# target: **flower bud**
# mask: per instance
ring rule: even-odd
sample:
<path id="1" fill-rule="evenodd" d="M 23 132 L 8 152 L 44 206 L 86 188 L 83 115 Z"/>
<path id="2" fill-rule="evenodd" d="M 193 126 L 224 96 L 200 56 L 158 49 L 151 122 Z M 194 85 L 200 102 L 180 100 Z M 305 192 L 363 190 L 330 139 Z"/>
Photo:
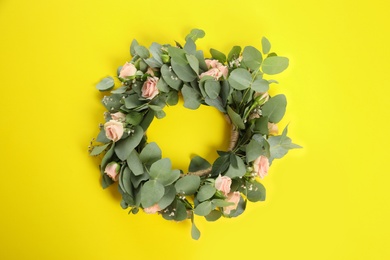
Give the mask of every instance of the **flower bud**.
<path id="1" fill-rule="evenodd" d="M 163 63 L 167 63 L 171 60 L 170 59 L 169 55 L 165 54 L 163 54 L 162 53 L 161 58 L 163 62 Z"/>

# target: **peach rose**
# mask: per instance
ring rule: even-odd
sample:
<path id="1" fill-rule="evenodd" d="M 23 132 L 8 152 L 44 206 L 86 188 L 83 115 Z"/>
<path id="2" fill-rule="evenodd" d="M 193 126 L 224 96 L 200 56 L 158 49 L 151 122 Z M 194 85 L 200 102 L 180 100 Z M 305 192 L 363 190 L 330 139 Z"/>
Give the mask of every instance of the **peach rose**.
<path id="1" fill-rule="evenodd" d="M 142 89 L 142 97 L 149 99 L 153 99 L 159 92 L 157 85 L 159 78 L 155 77 L 148 77 L 146 81 L 144 83 Z"/>
<path id="2" fill-rule="evenodd" d="M 230 187 L 232 182 L 231 178 L 227 177 L 228 176 L 223 176 L 219 175 L 215 181 L 215 188 L 223 193 L 224 193 L 225 197 L 230 191 Z"/>
<path id="3" fill-rule="evenodd" d="M 111 113 L 111 118 L 116 121 L 123 122 L 125 121 L 126 115 L 120 112 L 115 112 L 117 113 Z"/>
<path id="4" fill-rule="evenodd" d="M 153 204 L 155 205 L 145 208 L 144 207 L 144 212 L 148 214 L 152 214 L 156 213 L 161 210 L 161 209 L 158 204 Z"/>
<path id="5" fill-rule="evenodd" d="M 123 124 L 120 122 L 114 120 L 110 120 L 104 124 L 104 128 L 106 135 L 107 138 L 115 142 L 119 140 L 122 136 L 124 132 Z"/>
<path id="6" fill-rule="evenodd" d="M 215 79 L 217 80 L 221 77 L 227 78 L 228 72 L 228 67 L 223 65 L 218 61 L 213 59 L 211 60 L 205 60 L 205 62 L 209 70 L 201 74 L 200 77 L 201 78 L 204 76 L 211 76 Z"/>
<path id="7" fill-rule="evenodd" d="M 118 181 L 119 175 L 120 166 L 119 164 L 115 162 L 112 162 L 108 164 L 107 165 L 105 168 L 104 173 L 106 173 L 112 180 L 117 181 Z"/>
<path id="8" fill-rule="evenodd" d="M 224 213 L 226 214 L 230 214 L 231 211 L 237 209 L 237 207 L 241 197 L 240 196 L 240 192 L 236 191 L 237 192 L 229 193 L 226 200 L 228 202 L 232 202 L 235 204 L 230 206 L 224 207 Z"/>
<path id="9" fill-rule="evenodd" d="M 278 133 L 278 126 L 276 124 L 268 122 L 268 130 L 270 135 L 277 135 Z"/>
<path id="10" fill-rule="evenodd" d="M 269 168 L 269 161 L 267 157 L 261 155 L 255 160 L 253 164 L 254 172 L 255 173 L 261 178 L 263 178 L 267 175 Z"/>
<path id="11" fill-rule="evenodd" d="M 128 77 L 133 76 L 136 74 L 137 70 L 135 66 L 131 63 L 126 62 L 122 67 L 120 72 L 119 77 L 124 78 Z"/>

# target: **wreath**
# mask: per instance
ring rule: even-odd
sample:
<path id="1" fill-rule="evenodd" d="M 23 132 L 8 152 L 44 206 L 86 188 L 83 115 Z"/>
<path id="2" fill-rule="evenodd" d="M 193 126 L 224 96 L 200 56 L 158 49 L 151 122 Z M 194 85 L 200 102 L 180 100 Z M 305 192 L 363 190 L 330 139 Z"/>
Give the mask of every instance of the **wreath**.
<path id="1" fill-rule="evenodd" d="M 291 149 L 301 147 L 293 143 L 287 135 L 287 126 L 279 136 L 277 124 L 285 113 L 287 102 L 283 93 L 271 97 L 268 93 L 270 84 L 278 82 L 263 76 L 280 73 L 288 67 L 289 59 L 270 52 L 271 44 L 264 36 L 261 41 L 262 52 L 251 46 L 247 46 L 243 49 L 239 46 L 234 46 L 227 56 L 218 50 L 210 49 L 211 58 L 205 59 L 203 51 L 196 49 L 196 40 L 205 36 L 204 30 L 194 29 L 186 37 L 184 46 L 177 42 L 175 46 L 152 43 L 149 49 L 133 40 L 130 48 L 131 60 L 118 68 L 116 77 L 121 84 L 116 89 L 113 76 L 104 78 L 95 86 L 101 92 L 111 91 L 101 100 L 107 110 L 104 114 L 105 123 L 100 125 L 100 132 L 89 147 L 90 155 L 101 158 L 100 170 L 103 189 L 116 182 L 122 198 L 120 205 L 124 209 L 130 209 L 129 213 L 136 214 L 141 209 L 148 214 L 159 213 L 165 220 L 183 221 L 189 218 L 192 222 L 192 237 L 197 240 L 201 235 L 194 222 L 194 215 L 203 216 L 209 221 L 215 221 L 222 217 L 237 217 L 245 211 L 247 201 L 256 202 L 265 200 L 266 194 L 265 188 L 259 180 L 265 177 L 273 160 L 281 158 Z M 173 169 L 170 158 L 162 158 L 162 151 L 155 142 L 147 143 L 147 129 L 155 117 L 160 119 L 165 116 L 164 107 L 176 105 L 181 94 L 184 100 L 184 107 L 195 110 L 201 105 L 213 106 L 223 114 L 231 125 L 231 136 L 228 151 L 217 151 L 218 157 L 212 164 L 200 156 L 196 156 L 191 159 L 188 171 Z"/>

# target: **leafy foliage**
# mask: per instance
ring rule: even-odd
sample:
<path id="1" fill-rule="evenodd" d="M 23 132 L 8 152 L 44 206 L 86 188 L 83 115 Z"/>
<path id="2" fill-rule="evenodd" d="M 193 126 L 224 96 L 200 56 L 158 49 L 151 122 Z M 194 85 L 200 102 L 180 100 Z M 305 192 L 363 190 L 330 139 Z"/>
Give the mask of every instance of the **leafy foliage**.
<path id="1" fill-rule="evenodd" d="M 185 38 L 185 44 L 176 42 L 176 45 L 154 43 L 148 48 L 133 40 L 130 47 L 131 60 L 118 68 L 117 80 L 121 84 L 115 89 L 115 79 L 111 76 L 103 78 L 95 87 L 101 92 L 112 91 L 101 100 L 106 109 L 104 125 L 90 147 L 90 155 L 101 157 L 100 171 L 103 189 L 118 181 L 118 188 L 122 198 L 120 204 L 123 209 L 130 209 L 129 213 L 137 214 L 141 208 L 148 213 L 160 213 L 164 219 L 178 221 L 190 219 L 192 223 L 191 234 L 193 239 L 200 239 L 200 232 L 194 223 L 195 215 L 204 217 L 209 221 L 215 221 L 222 217 L 237 217 L 245 211 L 247 201 L 256 202 L 265 200 L 266 192 L 258 177 L 262 178 L 267 174 L 269 165 L 273 160 L 282 158 L 290 149 L 299 148 L 287 135 L 287 126 L 280 136 L 275 131 L 275 123 L 280 122 L 285 113 L 287 105 L 286 97 L 281 94 L 269 98 L 268 91 L 274 80 L 265 78 L 283 71 L 290 65 L 288 58 L 271 53 L 271 44 L 265 36 L 261 40 L 262 52 L 253 46 L 234 46 L 227 55 L 213 48 L 210 49 L 211 58 L 205 58 L 202 50 L 197 50 L 195 42 L 205 36 L 204 30 L 194 29 Z M 180 169 L 172 169 L 172 161 L 168 158 L 162 158 L 162 151 L 155 142 L 148 143 L 146 133 L 149 126 L 155 118 L 160 119 L 165 116 L 164 109 L 166 105 L 177 105 L 179 94 L 183 96 L 185 108 L 196 109 L 203 105 L 216 107 L 230 121 L 232 129 L 231 142 L 228 151 L 217 151 L 219 157 L 212 163 L 198 156 L 193 156 L 187 172 Z"/>

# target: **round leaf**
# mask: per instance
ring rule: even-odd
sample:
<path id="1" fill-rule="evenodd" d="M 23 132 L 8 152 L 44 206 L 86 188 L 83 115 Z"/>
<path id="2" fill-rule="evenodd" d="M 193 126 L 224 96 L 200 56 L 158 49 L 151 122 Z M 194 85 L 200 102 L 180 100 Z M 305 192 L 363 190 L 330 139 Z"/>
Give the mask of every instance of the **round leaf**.
<path id="1" fill-rule="evenodd" d="M 243 90 L 249 88 L 252 82 L 252 76 L 246 69 L 240 68 L 237 69 L 233 70 L 229 77 L 228 81 L 233 88 L 239 90 Z"/>
<path id="2" fill-rule="evenodd" d="M 262 66 L 262 70 L 265 74 L 272 75 L 280 73 L 285 70 L 288 66 L 289 65 L 289 61 L 288 58 L 284 57 L 276 56 L 269 56 L 263 61 Z"/>
<path id="3" fill-rule="evenodd" d="M 153 206 L 155 204 L 164 196 L 165 191 L 164 186 L 155 180 L 149 180 L 142 186 L 141 191 L 141 203 L 144 208 Z"/>
<path id="4" fill-rule="evenodd" d="M 107 91 L 113 88 L 115 84 L 115 83 L 113 78 L 109 76 L 101 80 L 96 86 L 96 88 L 100 91 Z"/>
<path id="5" fill-rule="evenodd" d="M 175 185 L 177 192 L 182 192 L 186 195 L 191 195 L 195 193 L 198 189 L 200 185 L 200 177 L 195 175 L 187 175 L 177 181 Z"/>

